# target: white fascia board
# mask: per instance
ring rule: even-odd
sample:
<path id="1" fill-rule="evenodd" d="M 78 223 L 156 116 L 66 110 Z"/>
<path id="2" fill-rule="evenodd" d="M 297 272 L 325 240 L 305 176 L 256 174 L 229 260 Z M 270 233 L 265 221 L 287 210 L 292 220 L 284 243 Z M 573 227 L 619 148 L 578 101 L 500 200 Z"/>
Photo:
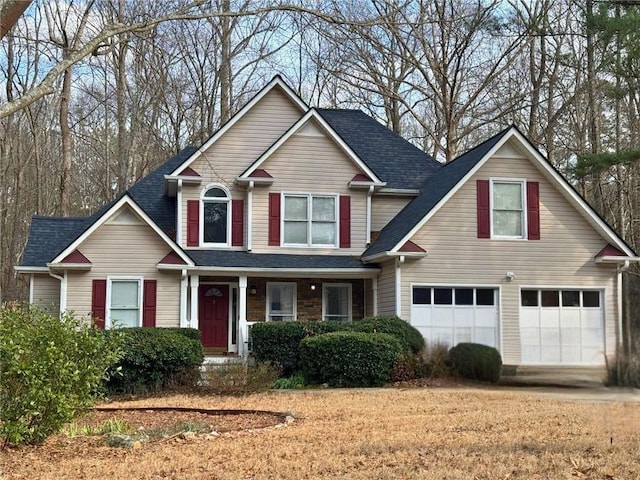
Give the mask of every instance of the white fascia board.
<path id="1" fill-rule="evenodd" d="M 54 270 L 73 270 L 80 271 L 84 270 L 86 271 L 90 271 L 93 265 L 86 263 L 50 263 L 52 262 L 46 264 L 49 269 Z"/>
<path id="2" fill-rule="evenodd" d="M 281 88 L 294 104 L 299 108 L 301 112 L 306 112 L 309 108 L 295 92 L 284 82 L 280 76 L 276 76 L 246 104 L 213 135 L 176 169 L 169 176 L 175 176 L 179 172 L 192 164 L 200 155 L 207 150 L 247 113 L 264 97 L 273 89 L 277 86 Z"/>
<path id="3" fill-rule="evenodd" d="M 351 188 L 365 188 L 367 189 L 372 186 L 375 187 L 384 187 L 386 184 L 386 182 L 379 183 L 375 182 L 361 181 L 350 181 L 348 185 Z"/>
<path id="4" fill-rule="evenodd" d="M 375 192 L 375 195 L 378 196 L 410 196 L 414 197 L 420 194 L 420 190 L 416 189 L 409 189 L 387 188 L 383 188 Z"/>
<path id="5" fill-rule="evenodd" d="M 136 214 L 161 237 L 174 252 L 189 265 L 193 265 L 193 261 L 182 251 L 174 241 L 169 238 L 137 204 L 126 194 L 100 217 L 75 240 L 47 265 L 54 267 L 58 267 L 63 259 L 76 249 L 85 240 L 110 218 L 116 212 L 126 204 L 133 209 Z"/>
<path id="6" fill-rule="evenodd" d="M 603 263 L 611 263 L 616 264 L 614 263 L 636 262 L 640 262 L 640 257 L 636 256 L 603 256 L 599 257 L 596 257 L 595 262 L 596 264 Z"/>
<path id="7" fill-rule="evenodd" d="M 256 185 L 268 185 L 273 184 L 275 178 L 261 177 L 237 177 L 236 180 L 237 183 L 246 184 L 252 182 Z"/>
<path id="8" fill-rule="evenodd" d="M 284 276 L 291 277 L 292 275 L 301 276 L 307 276 L 333 278 L 344 278 L 355 275 L 360 275 L 366 277 L 375 277 L 381 270 L 377 268 L 351 268 L 343 269 L 321 268 L 307 268 L 303 269 L 295 268 L 266 268 L 228 267 L 205 266 L 186 267 L 189 273 L 214 273 L 252 274 L 262 276 Z M 178 270 L 185 269 L 184 265 L 164 264 L 157 264 L 158 270 Z"/>
<path id="9" fill-rule="evenodd" d="M 29 273 L 48 273 L 49 271 L 50 270 L 46 267 L 26 266 L 19 266 L 19 265 L 13 267 L 16 272 L 25 274 Z"/>
<path id="10" fill-rule="evenodd" d="M 203 180 L 202 177 L 197 176 L 183 175 L 164 175 L 165 180 L 170 181 L 175 181 L 182 180 L 183 182 L 184 183 L 201 184 Z"/>
<path id="11" fill-rule="evenodd" d="M 366 263 L 375 263 L 379 261 L 383 261 L 388 260 L 392 258 L 397 258 L 402 256 L 408 259 L 416 259 L 423 258 L 427 256 L 427 252 L 405 252 L 399 251 L 395 252 L 391 251 L 386 251 L 370 256 L 364 257 L 363 256 L 361 260 Z"/>
<path id="12" fill-rule="evenodd" d="M 247 178 L 290 138 L 312 119 L 318 122 L 322 128 L 353 162 L 368 176 L 373 180 L 373 185 L 380 186 L 386 185 L 375 174 L 340 137 L 335 131 L 321 116 L 315 109 L 311 109 L 302 117 L 251 165 L 238 179 L 243 179 Z"/>

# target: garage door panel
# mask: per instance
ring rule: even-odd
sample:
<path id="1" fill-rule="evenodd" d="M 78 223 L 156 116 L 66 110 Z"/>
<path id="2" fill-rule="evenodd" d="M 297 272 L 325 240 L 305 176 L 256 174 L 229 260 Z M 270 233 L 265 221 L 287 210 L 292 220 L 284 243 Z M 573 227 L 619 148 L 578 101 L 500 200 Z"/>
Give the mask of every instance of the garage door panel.
<path id="1" fill-rule="evenodd" d="M 454 313 L 453 309 L 450 307 L 434 307 L 433 312 L 432 323 L 434 327 L 446 327 L 451 328 L 453 323 Z"/>
<path id="2" fill-rule="evenodd" d="M 454 324 L 456 328 L 468 328 L 473 327 L 474 323 L 474 310 L 467 308 L 462 309 L 458 307 L 454 311 Z"/>
<path id="3" fill-rule="evenodd" d="M 496 345 L 496 328 L 476 328 L 476 343 L 480 343 L 486 345 Z"/>
<path id="4" fill-rule="evenodd" d="M 527 295 L 521 295 L 520 316 L 521 359 L 523 364 L 574 365 L 602 365 L 604 361 L 604 320 L 601 297 L 593 297 L 594 289 L 565 289 L 559 288 L 554 290 L 546 289 L 526 289 Z M 559 306 L 551 305 L 550 301 L 545 302 L 543 293 L 552 291 L 554 295 L 559 291 L 562 301 Z M 542 306 L 536 306 L 537 300 L 542 302 Z M 596 292 L 601 296 L 603 292 Z"/>
<path id="5" fill-rule="evenodd" d="M 454 344 L 466 342 L 471 342 L 473 341 L 471 328 L 456 328 L 454 332 L 455 332 L 454 339 Z"/>
<path id="6" fill-rule="evenodd" d="M 417 328 L 428 326 L 430 327 L 432 325 L 431 312 L 431 308 L 425 308 L 421 306 L 415 306 L 412 311 L 412 324 Z"/>
<path id="7" fill-rule="evenodd" d="M 478 327 L 490 327 L 495 329 L 496 321 L 496 311 L 495 307 L 488 308 L 486 307 L 478 307 L 475 312 L 475 325 Z"/>
<path id="8" fill-rule="evenodd" d="M 454 340 L 453 335 L 453 331 L 449 328 L 440 328 L 434 327 L 432 330 L 432 336 L 433 342 L 438 343 L 444 343 L 450 346 L 454 345 L 453 340 Z"/>

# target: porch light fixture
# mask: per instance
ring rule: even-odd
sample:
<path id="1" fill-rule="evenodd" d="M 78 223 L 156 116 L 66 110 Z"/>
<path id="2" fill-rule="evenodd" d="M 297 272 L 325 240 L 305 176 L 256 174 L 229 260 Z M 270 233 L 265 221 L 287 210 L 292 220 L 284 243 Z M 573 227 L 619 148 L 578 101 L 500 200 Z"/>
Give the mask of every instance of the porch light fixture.
<path id="1" fill-rule="evenodd" d="M 315 283 L 311 283 L 310 288 L 313 291 L 315 291 L 317 287 Z"/>
<path id="2" fill-rule="evenodd" d="M 250 291 L 251 295 L 256 295 L 257 293 L 257 289 L 255 285 L 253 285 L 250 287 Z"/>
<path id="3" fill-rule="evenodd" d="M 510 271 L 506 272 L 506 277 L 505 275 L 506 280 L 510 282 L 514 280 L 516 278 L 516 274 L 513 272 Z"/>

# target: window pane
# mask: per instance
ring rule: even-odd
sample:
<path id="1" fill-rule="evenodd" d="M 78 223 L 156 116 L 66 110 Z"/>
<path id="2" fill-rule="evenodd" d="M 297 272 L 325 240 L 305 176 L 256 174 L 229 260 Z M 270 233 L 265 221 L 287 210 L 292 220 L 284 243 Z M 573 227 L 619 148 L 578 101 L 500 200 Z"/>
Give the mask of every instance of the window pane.
<path id="1" fill-rule="evenodd" d="M 204 202 L 204 242 L 209 243 L 227 243 L 227 203 L 219 202 Z"/>
<path id="2" fill-rule="evenodd" d="M 349 310 L 349 302 L 350 304 L 349 291 L 350 291 L 348 286 L 325 286 L 325 320 L 333 319 L 336 320 L 349 320 L 350 313 Z"/>
<path id="3" fill-rule="evenodd" d="M 580 307 L 580 291 L 562 291 L 562 305 L 566 307 Z"/>
<path id="4" fill-rule="evenodd" d="M 521 290 L 521 306 L 538 306 L 538 290 Z"/>
<path id="5" fill-rule="evenodd" d="M 494 182 L 493 187 L 493 195 L 494 199 L 493 208 L 503 210 L 522 210 L 522 183 L 502 183 Z"/>
<path id="6" fill-rule="evenodd" d="M 600 307 L 600 292 L 596 291 L 583 291 L 583 307 Z"/>
<path id="7" fill-rule="evenodd" d="M 434 304 L 441 305 L 452 305 L 452 288 L 434 288 Z"/>
<path id="8" fill-rule="evenodd" d="M 335 197 L 313 197 L 312 202 L 312 221 L 335 221 Z"/>
<path id="9" fill-rule="evenodd" d="M 541 302 L 543 307 L 555 307 L 559 306 L 559 290 L 541 290 Z"/>
<path id="10" fill-rule="evenodd" d="M 476 305 L 490 306 L 495 304 L 495 295 L 493 289 L 476 289 Z"/>
<path id="11" fill-rule="evenodd" d="M 223 189 L 217 188 L 211 188 L 205 193 L 204 197 L 211 198 L 227 198 L 227 196 Z"/>
<path id="12" fill-rule="evenodd" d="M 413 287 L 413 304 L 418 305 L 426 305 L 431 304 L 431 288 L 423 287 Z"/>
<path id="13" fill-rule="evenodd" d="M 296 222 L 284 221 L 284 243 L 289 244 L 307 244 L 307 222 Z"/>
<path id="14" fill-rule="evenodd" d="M 315 223 L 315 221 L 312 225 L 312 244 L 331 245 L 335 245 L 336 231 L 336 225 L 333 223 Z"/>
<path id="15" fill-rule="evenodd" d="M 463 289 L 455 288 L 455 305 L 473 305 L 473 289 Z"/>
<path id="16" fill-rule="evenodd" d="M 520 211 L 494 211 L 493 220 L 493 234 L 499 236 L 515 236 L 520 237 L 523 235 L 522 228 L 522 219 L 523 213 Z"/>
<path id="17" fill-rule="evenodd" d="M 120 328 L 124 328 L 137 327 L 139 319 L 139 313 L 138 309 L 125 310 L 111 309 L 111 322 L 112 326 Z"/>
<path id="18" fill-rule="evenodd" d="M 111 307 L 112 311 L 119 308 L 130 308 L 137 309 L 139 297 L 138 288 L 138 281 L 111 281 Z"/>
<path id="19" fill-rule="evenodd" d="M 286 196 L 285 199 L 285 207 L 284 212 L 285 220 L 307 220 L 307 203 L 308 199 L 305 197 L 296 197 Z"/>
<path id="20" fill-rule="evenodd" d="M 294 308 L 294 285 L 269 285 L 269 319 L 275 321 L 288 321 L 293 320 Z"/>

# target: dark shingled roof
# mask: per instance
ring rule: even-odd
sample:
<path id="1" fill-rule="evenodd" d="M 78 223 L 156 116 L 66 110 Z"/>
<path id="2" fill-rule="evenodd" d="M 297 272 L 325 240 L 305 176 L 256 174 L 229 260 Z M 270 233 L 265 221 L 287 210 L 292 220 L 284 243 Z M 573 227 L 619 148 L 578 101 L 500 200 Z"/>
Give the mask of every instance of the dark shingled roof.
<path id="1" fill-rule="evenodd" d="M 89 217 L 51 217 L 33 216 L 23 260 L 21 266 L 31 266 L 44 267 L 67 247 L 119 200 L 126 194 L 122 194 L 102 207 Z M 175 199 L 164 196 L 164 175 L 169 174 L 179 166 L 197 150 L 195 147 L 187 147 L 132 186 L 126 193 L 148 214 L 165 233 L 172 233 L 175 229 Z"/>
<path id="2" fill-rule="evenodd" d="M 316 109 L 322 117 L 331 126 L 342 139 L 365 163 L 382 181 L 387 183 L 387 188 L 408 189 L 418 189 L 430 177 L 442 168 L 442 164 L 378 122 L 361 111 L 357 110 L 331 109 Z"/>
<path id="3" fill-rule="evenodd" d="M 376 240 L 361 256 L 366 257 L 392 250 L 446 195 L 449 191 L 455 187 L 462 179 L 502 138 L 512 127 L 504 130 L 447 164 L 434 175 L 426 181 L 422 188 L 422 192 L 402 210 L 385 226 Z"/>
<path id="4" fill-rule="evenodd" d="M 22 264 L 22 266 L 35 267 L 43 267 L 69 245 L 70 241 L 78 235 L 82 231 L 87 219 L 86 217 L 45 217 L 36 215 L 32 217 L 27 244 L 25 248 Z"/>
<path id="5" fill-rule="evenodd" d="M 334 255 L 304 255 L 282 254 L 260 254 L 243 251 L 213 250 L 184 250 L 198 266 L 210 266 L 234 268 L 259 268 L 329 269 L 377 268 L 377 265 L 362 263 L 359 257 Z"/>

